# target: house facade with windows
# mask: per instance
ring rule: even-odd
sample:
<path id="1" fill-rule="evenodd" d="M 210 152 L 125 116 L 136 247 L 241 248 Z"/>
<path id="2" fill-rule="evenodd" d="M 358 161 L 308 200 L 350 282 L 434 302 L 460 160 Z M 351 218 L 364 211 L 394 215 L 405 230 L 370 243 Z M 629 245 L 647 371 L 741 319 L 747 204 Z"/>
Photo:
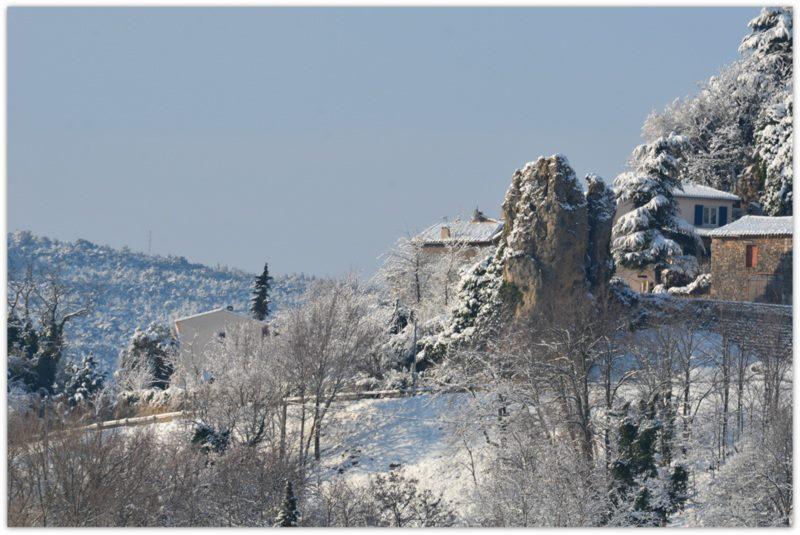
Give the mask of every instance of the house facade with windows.
<path id="1" fill-rule="evenodd" d="M 698 255 L 699 263 L 707 262 L 711 244 L 710 233 L 716 229 L 738 219 L 740 215 L 740 198 L 734 194 L 699 184 L 685 183 L 682 191 L 674 191 L 673 196 L 677 205 L 678 216 L 694 227 L 695 231 L 702 240 L 706 251 Z M 658 272 L 650 266 L 639 270 L 633 270 L 622 268 L 617 269 L 617 276 L 623 279 L 632 289 L 644 293 L 652 291 L 661 282 Z M 620 217 L 633 209 L 631 202 L 625 201 L 618 204 L 614 221 L 614 225 Z"/>
<path id="2" fill-rule="evenodd" d="M 697 234 L 703 238 L 705 242 L 710 243 L 709 232 L 738 219 L 741 211 L 741 199 L 734 194 L 702 185 L 687 183 L 683 185 L 683 191 L 674 191 L 673 196 L 677 204 L 678 216 L 695 227 Z M 614 220 L 615 225 L 620 217 L 633 209 L 633 205 L 629 201 L 619 202 Z"/>
<path id="3" fill-rule="evenodd" d="M 679 216 L 694 226 L 697 233 L 704 241 L 707 251 L 710 244 L 709 233 L 716 229 L 736 220 L 741 216 L 741 201 L 739 197 L 731 193 L 719 190 L 706 186 L 694 184 L 684 184 L 683 191 L 676 191 L 673 195 L 678 205 Z"/>
<path id="4" fill-rule="evenodd" d="M 712 299 L 779 304 L 792 304 L 793 217 L 744 216 L 739 220 L 710 232 L 711 245 Z"/>

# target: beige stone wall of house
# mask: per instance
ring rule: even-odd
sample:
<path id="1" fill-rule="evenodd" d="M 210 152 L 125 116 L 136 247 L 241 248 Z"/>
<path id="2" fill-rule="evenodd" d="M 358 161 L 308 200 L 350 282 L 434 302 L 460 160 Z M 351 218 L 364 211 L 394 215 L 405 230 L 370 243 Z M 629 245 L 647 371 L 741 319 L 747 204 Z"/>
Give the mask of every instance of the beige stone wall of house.
<path id="1" fill-rule="evenodd" d="M 655 274 L 655 270 L 651 267 L 640 270 L 634 270 L 617 266 L 615 275 L 625 281 L 629 287 L 636 291 L 644 293 L 649 292 L 654 288 L 657 283 Z"/>
<path id="2" fill-rule="evenodd" d="M 494 245 L 488 245 L 486 246 L 470 246 L 462 248 L 459 248 L 459 254 L 465 261 L 475 259 L 479 256 L 484 256 L 488 255 L 490 251 L 497 247 Z M 448 246 L 436 244 L 427 244 L 423 246 L 423 252 L 434 255 L 447 253 L 452 249 Z"/>
<path id="3" fill-rule="evenodd" d="M 744 301 L 781 304 L 792 304 L 792 237 L 730 237 L 728 238 L 714 238 L 711 247 L 712 284 L 710 297 L 721 300 Z M 752 266 L 748 266 L 748 246 L 751 250 L 750 257 L 754 255 L 753 248 L 757 248 L 757 260 Z"/>

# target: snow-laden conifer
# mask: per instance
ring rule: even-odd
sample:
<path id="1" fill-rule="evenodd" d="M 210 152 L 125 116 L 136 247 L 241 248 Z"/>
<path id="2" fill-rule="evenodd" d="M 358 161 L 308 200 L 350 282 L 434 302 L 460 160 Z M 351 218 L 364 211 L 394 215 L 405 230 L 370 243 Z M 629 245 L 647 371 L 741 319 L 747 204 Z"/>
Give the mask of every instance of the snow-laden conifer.
<path id="1" fill-rule="evenodd" d="M 617 264 L 629 268 L 635 269 L 650 265 L 663 267 L 669 259 L 684 254 L 682 244 L 693 244 L 698 240 L 693 228 L 677 215 L 677 204 L 673 196 L 673 191 L 683 189 L 678 178 L 681 154 L 688 145 L 688 138 L 673 134 L 656 140 L 652 143 L 640 145 L 634 150 L 631 160 L 632 171 L 619 175 L 615 181 L 618 200 L 632 204 L 632 210 L 620 217 L 612 231 L 612 254 Z"/>
<path id="2" fill-rule="evenodd" d="M 297 506 L 297 502 L 291 481 L 287 479 L 285 486 L 284 498 L 281 504 L 279 512 L 275 520 L 274 527 L 297 527 L 299 522 L 299 514 Z"/>

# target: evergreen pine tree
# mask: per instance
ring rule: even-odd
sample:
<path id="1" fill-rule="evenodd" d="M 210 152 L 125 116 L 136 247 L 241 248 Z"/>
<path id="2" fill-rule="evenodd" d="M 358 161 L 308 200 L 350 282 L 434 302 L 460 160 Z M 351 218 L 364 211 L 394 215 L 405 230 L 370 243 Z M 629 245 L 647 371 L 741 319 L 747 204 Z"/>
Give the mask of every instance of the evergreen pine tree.
<path id="1" fill-rule="evenodd" d="M 759 15 L 748 23 L 751 33 L 743 39 L 738 51 L 743 54 L 750 54 L 747 58 L 751 68 L 763 78 L 761 84 L 781 84 L 791 79 L 793 72 L 793 13 L 791 8 L 769 7 L 762 9 Z"/>
<path id="2" fill-rule="evenodd" d="M 641 145 L 634 150 L 631 163 L 635 170 L 621 174 L 614 180 L 618 199 L 633 204 L 633 209 L 619 218 L 612 231 L 612 253 L 617 264 L 627 268 L 638 269 L 648 266 L 665 268 L 670 258 L 683 255 L 685 247 L 690 254 L 701 244 L 692 226 L 679 218 L 677 211 L 677 204 L 673 196 L 673 191 L 683 189 L 679 180 L 680 157 L 688 142 L 687 138 L 673 134 L 658 139 L 652 143 Z"/>
<path id="3" fill-rule="evenodd" d="M 174 370 L 173 360 L 177 350 L 178 343 L 172 332 L 168 326 L 153 322 L 144 330 L 137 328 L 133 335 L 129 344 L 120 354 L 119 361 L 119 370 L 137 370 L 143 367 L 152 373 L 152 382 L 151 387 L 159 389 L 166 389 L 169 385 L 170 379 Z"/>
<path id="4" fill-rule="evenodd" d="M 776 94 L 771 104 L 764 110 L 759 118 L 759 128 L 755 135 L 757 160 L 762 165 L 765 178 L 760 200 L 765 214 L 772 216 L 792 215 L 793 199 L 793 98 L 791 84 L 787 89 Z"/>
<path id="5" fill-rule="evenodd" d="M 661 420 L 658 399 L 653 399 L 648 402 L 640 401 L 638 409 L 631 409 L 630 404 L 625 405 L 617 433 L 617 458 L 610 464 L 612 517 L 617 517 L 615 523 L 639 526 L 662 526 L 666 524 L 668 514 L 675 512 L 685 502 L 688 473 L 683 465 L 671 466 L 670 460 L 664 456 L 665 449 L 669 453 L 671 446 L 671 433 Z"/>
<path id="6" fill-rule="evenodd" d="M 762 168 L 765 179 L 759 200 L 765 213 L 772 216 L 792 215 L 793 165 L 793 55 L 792 10 L 788 8 L 763 8 L 759 16 L 750 21 L 751 34 L 744 38 L 739 49 L 742 54 L 749 54 L 746 58 L 749 70 L 761 93 L 772 96 L 766 99 L 756 121 L 755 142 L 755 163 Z"/>
<path id="7" fill-rule="evenodd" d="M 99 391 L 103 388 L 104 382 L 103 374 L 99 370 L 93 355 L 89 354 L 82 359 L 80 363 L 74 362 L 69 363 L 65 368 L 65 376 L 64 389 L 63 393 L 71 406 L 77 405 L 83 401 L 89 401 Z"/>
<path id="8" fill-rule="evenodd" d="M 269 274 L 268 263 L 265 264 L 262 274 L 255 278 L 253 285 L 250 310 L 254 318 L 259 321 L 264 321 L 269 315 L 271 302 L 269 294 L 273 278 Z"/>
<path id="9" fill-rule="evenodd" d="M 8 361 L 7 376 L 10 386 L 12 382 L 29 390 L 36 390 L 39 381 L 35 369 L 36 361 L 35 357 L 38 351 L 38 335 L 29 318 L 21 319 L 13 313 L 9 315 L 7 327 L 7 353 Z"/>
<path id="10" fill-rule="evenodd" d="M 297 502 L 291 481 L 287 479 L 286 481 L 284 498 L 277 516 L 274 523 L 274 527 L 297 527 L 299 522 L 299 513 L 297 507 Z"/>
<path id="11" fill-rule="evenodd" d="M 41 334 L 37 335 L 37 344 L 38 344 L 34 367 L 37 377 L 36 390 L 44 390 L 52 393 L 55 386 L 56 376 L 63 349 L 63 326 L 53 321 L 46 324 Z"/>
<path id="12" fill-rule="evenodd" d="M 21 344 L 21 339 L 23 327 L 22 321 L 19 318 L 14 312 L 10 312 L 7 319 L 7 355 L 10 355 L 15 352 L 18 351 Z"/>
<path id="13" fill-rule="evenodd" d="M 39 350 L 39 334 L 35 328 L 30 318 L 26 318 L 23 324 L 22 331 L 20 336 L 21 350 L 28 359 L 33 359 Z"/>

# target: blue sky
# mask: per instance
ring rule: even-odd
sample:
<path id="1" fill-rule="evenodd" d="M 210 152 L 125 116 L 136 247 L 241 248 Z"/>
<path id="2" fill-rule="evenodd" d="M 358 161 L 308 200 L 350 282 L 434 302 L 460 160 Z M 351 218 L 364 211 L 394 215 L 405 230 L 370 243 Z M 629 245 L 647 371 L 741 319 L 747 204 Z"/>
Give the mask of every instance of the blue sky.
<path id="1" fill-rule="evenodd" d="M 148 229 L 153 231 L 153 252 L 256 271 L 268 259 L 273 271 L 335 275 L 354 270 L 369 274 L 378 264 L 377 257 L 400 236 L 449 216 L 469 213 L 476 205 L 495 216 L 514 170 L 539 156 L 563 152 L 580 176 L 593 171 L 612 181 L 639 140 L 641 124 L 648 113 L 696 90 L 697 84 L 737 57 L 737 48 L 757 7 L 739 8 L 358 8 L 204 8 L 9 8 L 8 21 L 8 227 L 67 240 L 82 238 L 98 243 L 146 250 Z"/>

